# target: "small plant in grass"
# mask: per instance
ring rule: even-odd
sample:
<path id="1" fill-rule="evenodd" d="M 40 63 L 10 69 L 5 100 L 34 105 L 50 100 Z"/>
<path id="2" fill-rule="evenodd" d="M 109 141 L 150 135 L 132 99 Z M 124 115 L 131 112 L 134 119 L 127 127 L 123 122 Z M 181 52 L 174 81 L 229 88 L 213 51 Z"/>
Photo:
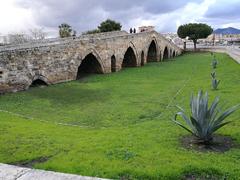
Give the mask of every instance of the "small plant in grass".
<path id="1" fill-rule="evenodd" d="M 217 90 L 218 88 L 219 83 L 220 85 L 220 80 L 214 79 L 212 79 L 212 86 L 213 90 Z"/>
<path id="2" fill-rule="evenodd" d="M 239 106 L 238 105 L 230 108 L 223 112 L 220 111 L 218 107 L 219 102 L 219 98 L 217 97 L 215 98 L 210 107 L 208 107 L 208 93 L 203 94 L 203 91 L 199 91 L 198 95 L 196 97 L 192 95 L 190 103 L 191 110 L 191 114 L 190 117 L 187 116 L 185 111 L 182 108 L 178 107 L 181 111 L 177 113 L 176 114 L 173 120 L 174 124 L 175 123 L 189 132 L 197 138 L 197 142 L 199 143 L 206 144 L 211 144 L 213 140 L 213 135 L 217 130 L 230 123 L 231 121 L 224 122 L 225 119 L 235 111 L 237 110 Z M 186 122 L 187 126 L 184 125 L 178 121 L 177 120 L 177 116 L 181 116 L 184 120 Z"/>
<path id="3" fill-rule="evenodd" d="M 211 74 L 212 80 L 212 86 L 213 90 L 217 90 L 219 83 L 220 85 L 220 80 L 217 80 L 216 77 L 216 72 L 212 72 Z"/>
<path id="4" fill-rule="evenodd" d="M 212 61 L 212 65 L 211 63 L 213 69 L 216 69 L 218 64 L 218 63 L 215 57 L 214 58 Z"/>
<path id="5" fill-rule="evenodd" d="M 212 79 L 215 79 L 216 77 L 216 72 L 212 72 L 211 75 Z"/>

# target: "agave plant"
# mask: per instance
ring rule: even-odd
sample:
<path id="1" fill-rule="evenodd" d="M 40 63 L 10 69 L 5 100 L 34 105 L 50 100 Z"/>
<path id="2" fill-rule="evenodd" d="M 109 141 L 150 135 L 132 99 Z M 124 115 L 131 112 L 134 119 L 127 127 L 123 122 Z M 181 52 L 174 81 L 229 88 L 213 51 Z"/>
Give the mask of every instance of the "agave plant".
<path id="1" fill-rule="evenodd" d="M 220 80 L 218 80 L 214 78 L 212 80 L 212 86 L 213 90 L 217 90 L 219 83 L 220 85 Z"/>
<path id="2" fill-rule="evenodd" d="M 211 75 L 212 79 L 215 79 L 216 77 L 216 72 L 212 72 Z"/>
<path id="3" fill-rule="evenodd" d="M 212 68 L 215 69 L 217 68 L 217 64 L 218 64 L 217 60 L 214 58 L 212 62 Z"/>
<path id="4" fill-rule="evenodd" d="M 217 97 L 215 98 L 210 107 L 208 107 L 208 93 L 203 94 L 203 91 L 199 91 L 198 96 L 195 97 L 192 95 L 190 103 L 191 110 L 191 114 L 189 118 L 185 112 L 182 108 L 178 107 L 181 111 L 177 113 L 176 114 L 173 120 L 174 124 L 175 123 L 189 132 L 196 137 L 199 143 L 208 144 L 212 142 L 213 138 L 213 133 L 222 127 L 230 123 L 230 121 L 224 122 L 225 119 L 235 111 L 237 110 L 239 106 L 238 105 L 230 108 L 223 112 L 220 111 L 218 107 L 219 102 L 219 98 Z M 186 122 L 187 126 L 184 125 L 178 121 L 177 120 L 177 116 L 181 116 L 184 120 Z"/>

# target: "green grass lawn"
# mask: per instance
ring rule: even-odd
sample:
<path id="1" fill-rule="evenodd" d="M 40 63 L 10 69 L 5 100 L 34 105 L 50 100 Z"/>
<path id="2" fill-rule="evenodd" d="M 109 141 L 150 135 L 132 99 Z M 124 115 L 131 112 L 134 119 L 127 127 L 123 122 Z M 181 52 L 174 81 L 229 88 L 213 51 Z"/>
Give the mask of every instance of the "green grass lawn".
<path id="1" fill-rule="evenodd" d="M 28 91 L 0 96 L 0 162 L 12 164 L 29 164 L 36 168 L 83 175 L 119 179 L 182 179 L 186 174 L 207 175 L 213 175 L 219 178 L 238 179 L 240 175 L 240 150 L 237 146 L 224 153 L 204 153 L 184 149 L 178 139 L 188 133 L 170 121 L 176 111 L 175 105 L 179 105 L 185 108 L 189 108 L 189 101 L 191 93 L 197 93 L 199 89 L 207 90 L 212 100 L 216 96 L 220 96 L 222 104 L 235 105 L 240 102 L 240 65 L 236 63 L 226 54 L 216 54 L 219 64 L 217 70 L 217 77 L 222 80 L 217 91 L 211 90 L 211 53 L 192 53 L 183 55 L 163 63 L 150 63 L 141 68 L 129 68 L 117 73 L 105 75 L 93 75 L 81 81 L 76 81 L 50 86 L 46 88 L 33 88 Z M 236 144 L 240 144 L 240 110 L 228 118 L 234 122 L 217 132 L 223 135 L 231 136 Z"/>

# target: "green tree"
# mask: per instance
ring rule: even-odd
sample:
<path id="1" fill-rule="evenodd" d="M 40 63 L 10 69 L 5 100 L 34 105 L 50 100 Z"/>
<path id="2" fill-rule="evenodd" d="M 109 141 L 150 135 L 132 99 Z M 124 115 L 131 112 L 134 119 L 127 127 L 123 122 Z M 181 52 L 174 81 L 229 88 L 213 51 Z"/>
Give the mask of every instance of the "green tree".
<path id="1" fill-rule="evenodd" d="M 100 30 L 98 29 L 93 29 L 95 30 L 90 30 L 83 33 L 83 35 L 92 34 L 100 33 Z"/>
<path id="2" fill-rule="evenodd" d="M 196 47 L 197 41 L 198 39 L 207 38 L 213 31 L 213 29 L 209 26 L 207 24 L 197 23 L 191 23 L 189 24 L 182 25 L 178 28 L 178 32 L 177 33 L 179 37 L 185 39 L 183 38 L 189 37 L 189 39 L 193 41 L 194 45 L 194 49 L 196 52 Z"/>
<path id="3" fill-rule="evenodd" d="M 60 25 L 59 28 L 59 34 L 61 38 L 69 37 L 72 36 L 72 31 L 73 31 L 71 26 L 65 23 L 64 23 Z"/>
<path id="4" fill-rule="evenodd" d="M 101 23 L 98 27 L 98 29 L 102 32 L 118 31 L 120 31 L 122 27 L 123 26 L 119 23 L 113 20 L 109 19 L 107 19 L 107 20 Z"/>

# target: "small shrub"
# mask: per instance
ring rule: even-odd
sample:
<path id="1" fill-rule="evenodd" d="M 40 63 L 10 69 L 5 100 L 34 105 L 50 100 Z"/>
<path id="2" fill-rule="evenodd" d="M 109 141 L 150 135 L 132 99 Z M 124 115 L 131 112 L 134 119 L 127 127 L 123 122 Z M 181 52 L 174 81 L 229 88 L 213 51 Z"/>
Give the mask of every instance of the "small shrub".
<path id="1" fill-rule="evenodd" d="M 211 76 L 214 80 L 216 77 L 216 72 L 212 72 L 211 75 Z"/>
<path id="2" fill-rule="evenodd" d="M 219 109 L 218 110 L 219 99 L 220 98 L 216 97 L 210 107 L 208 107 L 208 93 L 203 94 L 203 91 L 199 91 L 198 96 L 194 97 L 194 96 L 191 97 L 190 106 L 191 110 L 191 114 L 189 118 L 183 109 L 179 107 L 181 111 L 177 113 L 176 114 L 173 120 L 174 124 L 175 123 L 189 132 L 196 137 L 199 143 L 208 144 L 212 142 L 213 138 L 213 133 L 222 127 L 230 123 L 230 121 L 226 122 L 224 122 L 225 119 L 235 111 L 237 110 L 239 106 L 236 106 L 232 107 L 221 113 Z M 177 116 L 181 116 L 184 120 L 186 122 L 187 126 L 184 125 L 178 121 L 177 120 Z"/>
<path id="3" fill-rule="evenodd" d="M 211 74 L 212 80 L 212 86 L 213 90 L 217 90 L 219 83 L 220 85 L 220 80 L 217 80 L 216 77 L 216 72 L 212 72 Z"/>
<path id="4" fill-rule="evenodd" d="M 220 85 L 220 80 L 218 80 L 214 78 L 213 80 L 212 78 L 212 86 L 213 90 L 217 90 L 218 88 L 219 83 Z"/>
<path id="5" fill-rule="evenodd" d="M 212 68 L 215 69 L 217 68 L 218 63 L 216 59 L 214 58 L 212 62 Z"/>

